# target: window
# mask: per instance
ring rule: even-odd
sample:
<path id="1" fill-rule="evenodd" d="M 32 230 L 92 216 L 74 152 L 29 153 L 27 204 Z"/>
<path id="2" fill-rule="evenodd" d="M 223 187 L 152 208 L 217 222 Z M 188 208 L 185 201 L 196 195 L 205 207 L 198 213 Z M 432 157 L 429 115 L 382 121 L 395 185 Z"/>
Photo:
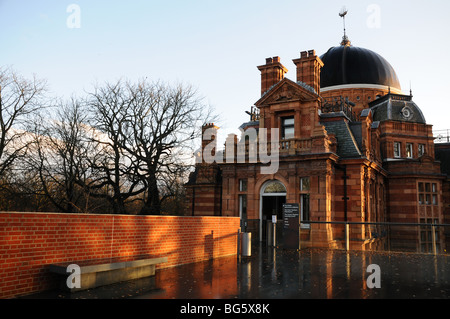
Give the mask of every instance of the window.
<path id="1" fill-rule="evenodd" d="M 432 228 L 431 226 L 427 226 L 423 225 L 425 226 L 420 226 L 420 232 L 421 252 L 424 253 L 431 253 L 433 250 L 433 237 Z M 439 253 L 440 249 L 440 236 L 439 232 L 438 227 L 435 227 L 435 235 L 434 233 L 436 244 L 436 249 Z M 420 224 L 435 224 L 435 225 L 439 224 L 439 220 L 437 219 L 425 219 L 424 218 L 420 219 Z"/>
<path id="2" fill-rule="evenodd" d="M 300 178 L 300 189 L 301 193 L 300 197 L 301 203 L 300 202 L 301 217 L 301 221 L 310 221 L 310 194 L 309 194 L 311 187 L 310 182 L 310 178 L 308 177 L 304 177 Z M 310 224 L 301 224 L 301 227 L 305 229 L 309 229 L 310 228 Z"/>
<path id="3" fill-rule="evenodd" d="M 411 118 L 413 114 L 410 108 L 409 107 L 405 107 L 404 109 L 403 107 L 402 114 L 405 119 L 411 119 Z"/>
<path id="4" fill-rule="evenodd" d="M 419 192 L 424 192 L 424 183 L 419 183 Z"/>
<path id="5" fill-rule="evenodd" d="M 418 185 L 418 196 L 419 204 L 422 205 L 433 205 L 437 206 L 438 204 L 438 195 L 437 184 L 435 183 L 428 183 L 420 182 Z"/>
<path id="6" fill-rule="evenodd" d="M 396 158 L 400 158 L 401 156 L 401 143 L 398 142 L 394 142 L 394 157 Z"/>
<path id="7" fill-rule="evenodd" d="M 407 158 L 413 158 L 413 144 L 409 143 L 407 143 L 406 146 L 406 152 Z"/>
<path id="8" fill-rule="evenodd" d="M 242 227 L 244 231 L 246 231 L 247 223 L 247 195 L 239 195 L 239 215 L 241 219 L 241 227 Z"/>
<path id="9" fill-rule="evenodd" d="M 303 191 L 310 191 L 310 181 L 309 177 L 305 177 L 300 179 L 300 190 Z"/>
<path id="10" fill-rule="evenodd" d="M 418 156 L 420 157 L 424 155 L 425 153 L 425 145 L 423 144 L 419 144 L 418 147 Z"/>
<path id="11" fill-rule="evenodd" d="M 308 194 L 302 194 L 301 197 L 301 221 L 310 221 L 310 195 Z M 305 228 L 309 229 L 310 228 L 310 224 L 301 224 L 301 228 Z"/>
<path id="12" fill-rule="evenodd" d="M 438 205 L 437 194 L 437 184 L 433 183 L 432 186 L 432 204 L 434 205 Z"/>
<path id="13" fill-rule="evenodd" d="M 284 185 L 277 181 L 272 181 L 265 186 L 264 190 L 264 194 L 284 194 L 287 192 L 285 187 L 284 186 Z"/>
<path id="14" fill-rule="evenodd" d="M 432 204 L 434 205 L 438 205 L 437 199 L 437 195 L 433 194 L 432 197 Z"/>
<path id="15" fill-rule="evenodd" d="M 239 195 L 239 209 L 240 217 L 243 219 L 247 219 L 247 195 Z"/>
<path id="16" fill-rule="evenodd" d="M 244 192 L 247 191 L 247 180 L 245 179 L 240 179 L 239 182 L 239 190 L 240 192 Z"/>
<path id="17" fill-rule="evenodd" d="M 294 117 L 290 117 L 288 118 L 283 118 L 282 121 L 282 138 L 285 139 L 293 139 L 295 135 L 294 136 L 295 132 L 295 124 Z"/>

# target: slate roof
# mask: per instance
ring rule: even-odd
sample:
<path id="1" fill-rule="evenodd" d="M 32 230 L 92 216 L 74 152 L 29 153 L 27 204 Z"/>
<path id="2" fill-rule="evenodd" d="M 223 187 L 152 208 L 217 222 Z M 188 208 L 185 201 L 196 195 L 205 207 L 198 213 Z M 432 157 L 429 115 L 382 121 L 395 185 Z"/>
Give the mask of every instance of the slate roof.
<path id="1" fill-rule="evenodd" d="M 418 106 L 413 101 L 411 96 L 395 94 L 388 94 L 383 97 L 369 103 L 369 105 L 374 114 L 373 117 L 374 121 L 382 121 L 391 120 L 409 122 L 426 124 L 426 120 L 422 112 Z M 409 108 L 410 116 L 406 118 L 402 113 L 405 108 Z"/>
<path id="2" fill-rule="evenodd" d="M 361 122 L 349 122 L 349 124 L 348 124 L 354 137 L 358 147 L 360 150 L 362 147 L 362 127 Z"/>
<path id="3" fill-rule="evenodd" d="M 337 155 L 343 158 L 361 158 L 361 153 L 359 149 L 358 144 L 354 136 L 350 127 L 346 121 L 342 120 L 340 121 L 325 122 L 321 124 L 324 125 L 327 132 L 335 135 L 337 140 Z"/>
<path id="4" fill-rule="evenodd" d="M 239 128 L 240 129 L 244 129 L 246 127 L 258 127 L 255 129 L 259 130 L 259 120 L 257 121 L 251 121 L 243 123 Z"/>
<path id="5" fill-rule="evenodd" d="M 316 90 L 314 88 L 307 84 L 301 81 L 297 81 L 296 83 L 305 89 L 315 94 L 317 94 Z"/>

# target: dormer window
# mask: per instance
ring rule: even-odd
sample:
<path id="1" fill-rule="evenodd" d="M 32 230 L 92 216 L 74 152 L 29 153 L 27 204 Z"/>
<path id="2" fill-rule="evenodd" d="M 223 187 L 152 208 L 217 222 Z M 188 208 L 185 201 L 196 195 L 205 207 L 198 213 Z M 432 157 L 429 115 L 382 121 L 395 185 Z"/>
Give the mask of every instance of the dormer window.
<path id="1" fill-rule="evenodd" d="M 295 124 L 294 117 L 288 117 L 286 118 L 282 118 L 282 139 L 293 139 L 295 135 Z"/>
<path id="2" fill-rule="evenodd" d="M 401 112 L 404 119 L 408 120 L 412 118 L 413 114 L 412 110 L 407 106 L 403 108 Z"/>

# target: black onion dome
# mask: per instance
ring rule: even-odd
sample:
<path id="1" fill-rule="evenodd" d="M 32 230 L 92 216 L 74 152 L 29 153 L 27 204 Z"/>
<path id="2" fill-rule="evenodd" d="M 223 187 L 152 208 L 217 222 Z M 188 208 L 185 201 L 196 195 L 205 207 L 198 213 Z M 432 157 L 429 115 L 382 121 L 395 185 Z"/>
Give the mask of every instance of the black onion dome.
<path id="1" fill-rule="evenodd" d="M 401 90 L 401 87 L 395 71 L 391 65 L 380 55 L 370 50 L 348 45 L 340 45 L 342 46 L 330 48 L 321 58 L 324 64 L 321 73 L 321 88 L 343 85 L 360 84 L 368 84 L 381 85 Z"/>

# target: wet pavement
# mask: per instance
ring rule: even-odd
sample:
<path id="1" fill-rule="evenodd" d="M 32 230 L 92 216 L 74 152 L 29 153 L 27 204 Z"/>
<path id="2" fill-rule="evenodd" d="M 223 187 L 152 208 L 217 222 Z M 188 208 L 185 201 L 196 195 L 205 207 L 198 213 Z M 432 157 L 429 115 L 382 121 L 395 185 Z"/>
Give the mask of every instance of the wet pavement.
<path id="1" fill-rule="evenodd" d="M 334 250 L 306 249 L 299 252 L 261 247 L 252 251 L 252 257 L 240 260 L 235 256 L 229 257 L 171 268 L 158 270 L 155 277 L 136 280 L 71 294 L 55 291 L 28 296 L 25 298 L 46 299 L 415 299 L 448 299 L 450 295 L 450 256 L 442 255 L 437 256 L 408 253 L 350 252 Z M 379 283 L 381 287 L 368 288 L 368 283 Z M 370 271 L 370 265 L 376 265 L 380 267 Z"/>

